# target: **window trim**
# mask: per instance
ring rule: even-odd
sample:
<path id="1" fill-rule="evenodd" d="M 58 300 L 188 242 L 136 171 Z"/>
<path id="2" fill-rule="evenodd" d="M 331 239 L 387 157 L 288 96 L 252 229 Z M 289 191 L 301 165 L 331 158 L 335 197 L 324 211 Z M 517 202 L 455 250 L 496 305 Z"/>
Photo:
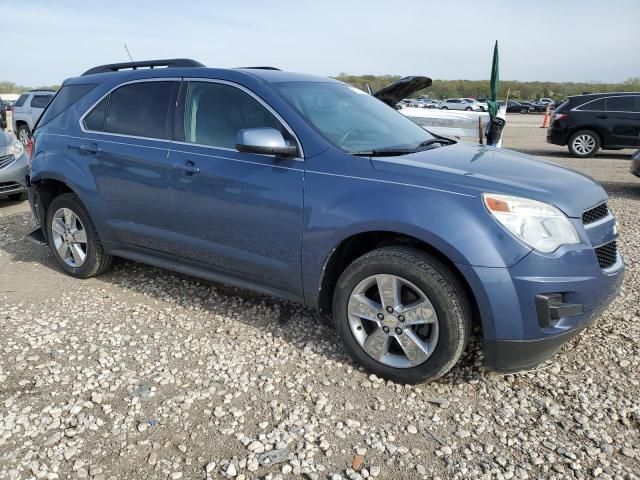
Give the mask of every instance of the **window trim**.
<path id="1" fill-rule="evenodd" d="M 180 83 L 182 79 L 178 77 L 168 77 L 164 78 L 138 79 L 120 83 L 112 88 L 98 99 L 95 103 L 91 105 L 79 119 L 79 125 L 82 132 L 87 133 L 113 136 L 161 142 L 171 142 L 172 138 L 165 139 L 125 134 L 91 130 L 85 127 L 84 120 L 93 110 L 97 105 L 113 92 L 121 87 L 131 84 L 153 82 L 163 81 L 166 82 L 176 82 Z M 167 115 L 171 115 L 169 111 Z"/>
<path id="2" fill-rule="evenodd" d="M 640 113 L 640 108 L 636 107 L 636 110 L 628 111 L 612 111 L 606 110 L 606 100 L 610 98 L 616 98 L 627 97 L 634 98 L 636 106 L 640 105 L 640 95 L 635 95 L 624 94 L 620 95 L 608 95 L 597 98 L 584 103 L 573 108 L 571 111 L 584 112 L 609 113 Z M 605 100 L 605 110 L 596 110 L 582 109 L 581 107 L 588 105 L 599 100 Z"/>
<path id="3" fill-rule="evenodd" d="M 270 112 L 285 128 L 297 143 L 298 151 L 298 155 L 289 160 L 304 161 L 304 153 L 302 145 L 298 137 L 293 130 L 280 114 L 264 100 L 255 93 L 243 85 L 228 80 L 193 77 L 186 77 L 182 79 L 184 83 L 191 82 L 212 83 L 221 84 L 237 88 L 250 96 Z M 181 141 L 174 141 L 171 143 L 188 146 L 195 146 L 240 153 L 238 149 Z M 275 155 L 257 154 L 266 157 L 275 158 Z M 183 116 L 186 111 L 186 103 L 182 108 Z M 186 95 L 179 100 L 186 102 Z M 180 109 L 176 108 L 176 112 Z"/>

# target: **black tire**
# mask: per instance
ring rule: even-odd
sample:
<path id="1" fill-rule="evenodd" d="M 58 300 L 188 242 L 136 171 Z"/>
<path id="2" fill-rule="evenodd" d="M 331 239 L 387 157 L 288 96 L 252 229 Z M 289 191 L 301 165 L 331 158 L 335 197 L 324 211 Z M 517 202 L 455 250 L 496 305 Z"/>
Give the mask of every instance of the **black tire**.
<path id="1" fill-rule="evenodd" d="M 112 263 L 112 257 L 105 253 L 104 249 L 94 225 L 86 209 L 77 196 L 72 193 L 65 193 L 55 198 L 48 207 L 46 214 L 46 230 L 48 242 L 51 250 L 56 261 L 66 273 L 77 278 L 81 278 L 85 279 L 102 274 L 108 270 Z M 65 208 L 69 209 L 80 219 L 86 233 L 87 240 L 86 257 L 83 264 L 78 267 L 74 267 L 67 264 L 57 251 L 53 241 L 52 230 L 52 224 L 54 213 L 61 208 Z"/>
<path id="2" fill-rule="evenodd" d="M 473 109 L 471 107 L 467 107 L 466 106 L 465 111 L 470 111 Z"/>
<path id="3" fill-rule="evenodd" d="M 31 134 L 30 130 L 28 126 L 23 124 L 18 127 L 18 131 L 16 133 L 17 138 L 21 140 L 25 144 L 24 139 L 29 137 Z"/>
<path id="4" fill-rule="evenodd" d="M 457 277 L 445 264 L 430 254 L 417 249 L 399 246 L 376 249 L 358 258 L 347 267 L 338 280 L 335 290 L 333 302 L 333 314 L 336 327 L 349 354 L 367 370 L 379 376 L 396 382 L 408 384 L 434 381 L 448 372 L 460 359 L 468 342 L 471 330 L 471 311 L 465 291 Z M 354 337 L 349 322 L 348 305 L 351 294 L 359 283 L 370 276 L 381 274 L 396 275 L 409 281 L 422 290 L 429 298 L 437 315 L 439 334 L 433 353 L 422 363 L 416 366 L 407 368 L 395 368 L 384 364 L 369 356 Z"/>
<path id="5" fill-rule="evenodd" d="M 601 147 L 601 141 L 599 135 L 595 132 L 591 130 L 581 130 L 572 134 L 569 139 L 567 144 L 569 151 L 573 156 L 581 158 L 586 158 L 594 156 Z M 583 138 L 587 142 L 592 143 L 593 148 L 589 149 L 584 149 L 577 145 L 577 139 Z"/>
<path id="6" fill-rule="evenodd" d="M 441 106 L 441 109 L 446 110 L 448 110 L 448 107 L 447 106 L 443 106 L 442 108 Z"/>
<path id="7" fill-rule="evenodd" d="M 26 192 L 22 192 L 22 193 L 13 194 L 8 196 L 8 197 L 10 201 L 19 202 L 23 201 L 27 199 L 27 195 Z"/>
<path id="8" fill-rule="evenodd" d="M 523 114 L 527 114 L 529 113 L 529 109 L 525 108 L 523 108 L 520 113 Z"/>

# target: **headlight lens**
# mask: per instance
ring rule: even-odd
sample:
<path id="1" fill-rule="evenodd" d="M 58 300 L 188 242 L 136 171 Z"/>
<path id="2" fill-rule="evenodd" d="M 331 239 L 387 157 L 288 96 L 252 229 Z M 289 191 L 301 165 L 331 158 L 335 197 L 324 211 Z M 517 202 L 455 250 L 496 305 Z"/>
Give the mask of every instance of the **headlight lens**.
<path id="1" fill-rule="evenodd" d="M 541 252 L 548 253 L 553 252 L 562 245 L 579 243 L 580 239 L 573 225 L 563 212 L 548 204 L 528 199 L 513 196 L 484 193 L 483 198 L 486 207 L 493 216 L 508 230 L 526 244 Z"/>
<path id="2" fill-rule="evenodd" d="M 16 156 L 15 157 L 15 158 L 19 158 L 24 152 L 24 147 L 22 143 L 18 140 L 16 139 L 8 146 L 7 150 L 7 154 Z"/>

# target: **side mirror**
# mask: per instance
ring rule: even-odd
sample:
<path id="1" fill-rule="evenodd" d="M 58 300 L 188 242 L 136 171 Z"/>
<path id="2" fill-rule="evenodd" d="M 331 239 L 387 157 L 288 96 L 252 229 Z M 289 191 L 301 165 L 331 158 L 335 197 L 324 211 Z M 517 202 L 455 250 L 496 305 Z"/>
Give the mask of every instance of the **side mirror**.
<path id="1" fill-rule="evenodd" d="M 297 152 L 297 147 L 288 145 L 281 133 L 276 129 L 267 127 L 257 128 L 243 129 L 239 131 L 236 137 L 236 148 L 241 152 L 268 155 L 272 155 L 291 158 L 295 156 Z"/>

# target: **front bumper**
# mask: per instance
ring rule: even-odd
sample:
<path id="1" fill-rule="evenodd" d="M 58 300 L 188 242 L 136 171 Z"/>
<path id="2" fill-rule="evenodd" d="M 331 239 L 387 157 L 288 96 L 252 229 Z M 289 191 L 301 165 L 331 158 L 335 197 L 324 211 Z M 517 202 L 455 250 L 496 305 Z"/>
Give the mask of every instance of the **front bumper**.
<path id="1" fill-rule="evenodd" d="M 29 164 L 28 155 L 24 152 L 21 156 L 5 167 L 0 170 L 0 197 L 21 193 L 25 192 L 27 187 L 26 176 L 28 172 Z"/>
<path id="2" fill-rule="evenodd" d="M 583 245 L 562 247 L 552 254 L 546 255 L 533 251 L 511 268 L 492 268 L 458 265 L 473 290 L 482 322 L 484 339 L 485 367 L 504 372 L 513 372 L 532 368 L 556 353 L 560 347 L 594 322 L 618 293 L 624 276 L 624 265 L 620 254 L 614 265 L 604 270 L 600 268 L 594 249 Z M 567 312 L 565 317 L 556 317 L 549 323 L 549 316 L 543 313 L 539 299 L 543 297 L 557 296 L 567 308 L 556 309 L 554 313 Z"/>

